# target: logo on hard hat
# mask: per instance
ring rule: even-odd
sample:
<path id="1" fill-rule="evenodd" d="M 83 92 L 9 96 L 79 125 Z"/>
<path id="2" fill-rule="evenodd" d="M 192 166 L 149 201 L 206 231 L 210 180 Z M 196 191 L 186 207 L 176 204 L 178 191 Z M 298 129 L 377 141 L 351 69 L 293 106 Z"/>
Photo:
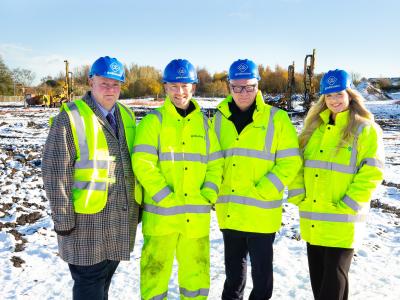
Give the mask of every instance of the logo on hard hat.
<path id="1" fill-rule="evenodd" d="M 120 70 L 120 66 L 116 63 L 115 62 L 111 64 L 110 67 L 113 72 L 119 72 Z"/>
<path id="2" fill-rule="evenodd" d="M 327 79 L 327 83 L 330 85 L 332 85 L 336 83 L 337 79 L 336 77 L 332 76 L 331 76 Z"/>
<path id="3" fill-rule="evenodd" d="M 249 67 L 245 64 L 243 63 L 238 66 L 238 70 L 242 72 L 246 71 L 248 68 Z"/>
<path id="4" fill-rule="evenodd" d="M 177 72 L 180 76 L 183 76 L 186 72 L 186 70 L 182 67 L 180 67 Z"/>

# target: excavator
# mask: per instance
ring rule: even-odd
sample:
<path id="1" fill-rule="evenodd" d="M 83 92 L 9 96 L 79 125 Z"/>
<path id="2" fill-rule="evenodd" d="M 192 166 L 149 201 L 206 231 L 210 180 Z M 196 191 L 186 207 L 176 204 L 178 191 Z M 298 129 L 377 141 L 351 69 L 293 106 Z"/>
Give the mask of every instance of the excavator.
<path id="1" fill-rule="evenodd" d="M 73 100 L 73 74 L 69 70 L 69 62 L 65 59 L 65 77 L 63 87 L 61 93 L 55 94 L 51 91 L 47 94 L 41 94 L 33 96 L 30 94 L 25 95 L 25 102 L 26 106 L 34 106 L 36 105 L 48 107 L 59 107 L 65 102 L 69 102 Z"/>
<path id="2" fill-rule="evenodd" d="M 314 82 L 315 56 L 316 51 L 317 50 L 313 49 L 313 53 L 306 55 L 304 62 L 303 82 L 304 86 L 304 92 L 302 105 L 305 113 L 308 111 L 312 104 L 316 99 L 315 87 Z M 277 101 L 269 101 L 266 103 L 288 111 L 293 111 L 294 109 L 292 99 L 295 94 L 295 61 L 292 64 L 288 66 L 288 80 L 284 97 L 283 97 Z"/>
<path id="3" fill-rule="evenodd" d="M 304 63 L 304 74 L 303 79 L 305 90 L 304 92 L 303 107 L 306 113 L 308 111 L 312 104 L 316 99 L 316 94 L 314 82 L 315 57 L 315 53 L 316 51 L 317 50 L 313 49 L 313 53 L 308 55 L 306 55 Z"/>

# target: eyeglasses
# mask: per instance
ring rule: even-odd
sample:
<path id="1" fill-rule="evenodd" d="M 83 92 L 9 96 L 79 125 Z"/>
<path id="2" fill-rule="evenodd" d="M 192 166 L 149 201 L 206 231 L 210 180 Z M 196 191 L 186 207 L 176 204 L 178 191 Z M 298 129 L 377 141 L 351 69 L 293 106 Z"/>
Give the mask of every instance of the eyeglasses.
<path id="1" fill-rule="evenodd" d="M 230 85 L 231 88 L 234 93 L 242 93 L 244 89 L 247 92 L 254 92 L 256 90 L 257 84 L 254 84 L 252 85 L 238 86 Z"/>

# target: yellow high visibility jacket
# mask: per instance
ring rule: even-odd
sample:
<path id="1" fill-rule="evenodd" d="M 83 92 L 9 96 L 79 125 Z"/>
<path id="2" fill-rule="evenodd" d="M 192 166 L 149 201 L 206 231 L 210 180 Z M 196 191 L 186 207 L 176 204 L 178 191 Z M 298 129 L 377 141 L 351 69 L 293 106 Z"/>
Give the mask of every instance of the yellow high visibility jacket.
<path id="1" fill-rule="evenodd" d="M 109 164 L 116 158 L 109 155 L 108 145 L 101 124 L 90 107 L 86 104 L 84 100 L 76 100 L 72 102 L 64 103 L 61 107 L 61 111 L 65 110 L 69 117 L 75 146 L 77 155 L 74 167 L 72 194 L 72 198 L 75 212 L 83 214 L 92 214 L 100 212 L 105 207 L 107 202 L 108 188 L 109 183 L 115 182 L 115 178 L 109 178 Z M 126 141 L 129 148 L 130 153 L 132 153 L 136 126 L 134 113 L 128 108 L 117 102 L 121 115 L 124 128 Z"/>
<path id="2" fill-rule="evenodd" d="M 233 101 L 232 96 L 228 97 L 218 105 L 218 110 L 213 119 L 212 126 L 219 140 L 225 159 L 223 178 L 216 208 L 219 225 L 221 229 L 231 229 L 244 232 L 271 233 L 278 231 L 281 225 L 282 205 L 283 190 L 293 179 L 301 166 L 301 159 L 299 152 L 296 132 L 286 112 L 264 103 L 261 93 L 259 92 L 256 97 L 256 108 L 253 115 L 253 122 L 247 125 L 239 135 L 237 132 L 235 126 L 229 119 L 230 113 L 228 103 Z"/>
<path id="3" fill-rule="evenodd" d="M 384 159 L 383 146 L 380 128 L 371 122 L 364 122 L 358 129 L 354 137 L 347 143 L 340 145 L 343 129 L 349 124 L 349 110 L 336 115 L 335 125 L 329 124 L 330 111 L 328 109 L 319 114 L 324 123 L 313 133 L 304 150 L 304 166 L 289 187 L 289 202 L 299 205 L 301 235 L 303 239 L 313 245 L 344 248 L 353 248 L 361 239 L 372 193 L 382 180 Z"/>
<path id="4" fill-rule="evenodd" d="M 216 201 L 222 176 L 223 159 L 215 133 L 209 129 L 208 119 L 204 116 L 195 100 L 191 100 L 197 108 L 184 118 L 179 115 L 170 99 L 167 97 L 163 106 L 146 115 L 138 125 L 133 157 L 133 169 L 139 181 L 144 188 L 144 209 L 142 221 L 143 235 L 164 235 L 179 232 L 191 237 L 199 237 L 208 235 L 210 226 L 210 207 Z"/>

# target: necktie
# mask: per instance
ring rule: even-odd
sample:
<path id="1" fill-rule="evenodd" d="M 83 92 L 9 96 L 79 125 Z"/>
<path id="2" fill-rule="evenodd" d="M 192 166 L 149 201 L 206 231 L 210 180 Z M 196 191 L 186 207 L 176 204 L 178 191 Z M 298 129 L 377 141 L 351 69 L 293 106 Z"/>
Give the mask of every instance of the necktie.
<path id="1" fill-rule="evenodd" d="M 111 126 L 114 131 L 114 132 L 118 139 L 118 130 L 116 122 L 113 114 L 112 113 L 108 113 L 106 117 L 107 120 Z"/>

